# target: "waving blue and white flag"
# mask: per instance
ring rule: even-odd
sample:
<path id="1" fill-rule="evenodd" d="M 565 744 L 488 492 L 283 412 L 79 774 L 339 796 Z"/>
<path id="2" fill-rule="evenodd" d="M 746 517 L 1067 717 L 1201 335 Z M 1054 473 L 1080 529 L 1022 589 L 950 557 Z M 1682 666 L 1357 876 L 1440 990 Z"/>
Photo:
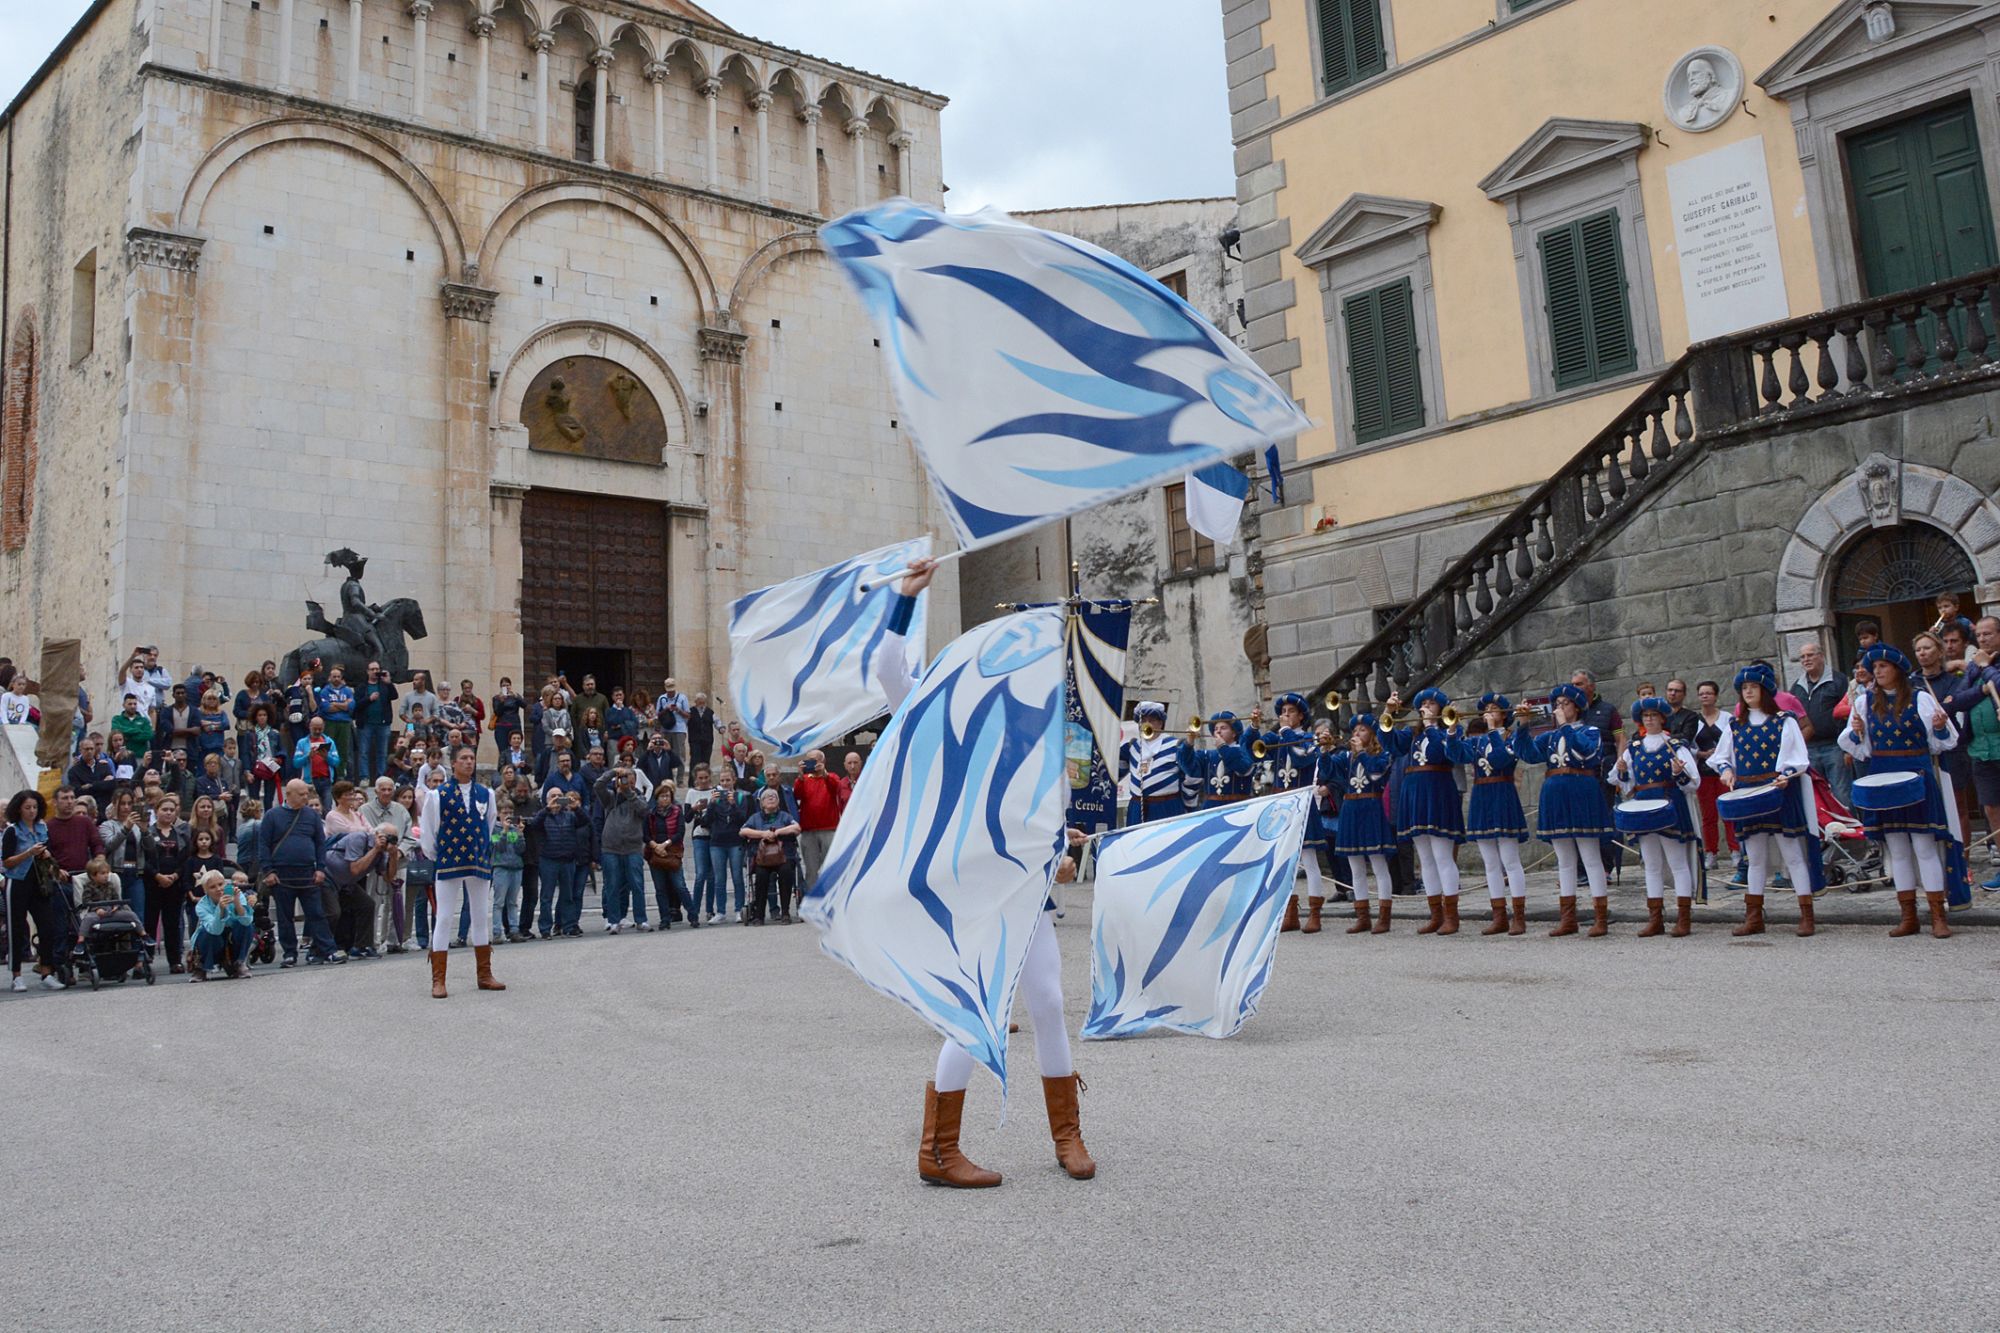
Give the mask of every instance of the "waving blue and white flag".
<path id="1" fill-rule="evenodd" d="M 1046 899 L 1063 831 L 1067 786 L 1063 779 L 1064 614 L 1054 608 L 1017 613 L 977 627 L 946 647 L 899 706 L 862 771 L 815 887 L 805 898 L 803 915 L 822 931 L 821 948 L 878 991 L 900 1001 L 1006 1083 L 1007 1027 L 1022 964 Z"/>
<path id="2" fill-rule="evenodd" d="M 972 549 L 1304 430 L 1311 425 L 1281 389 L 1236 346 L 1179 297 L 1122 259 L 1085 242 L 1036 228 L 993 211 L 953 216 L 900 198 L 827 223 L 821 241 L 854 281 L 879 332 L 901 409 L 963 548 Z"/>
<path id="3" fill-rule="evenodd" d="M 730 607 L 731 692 L 745 729 L 783 758 L 800 755 L 891 711 L 876 676 L 875 666 L 898 594 L 893 574 L 931 551 L 931 539 L 926 536 L 888 546 L 740 598 Z M 926 597 L 921 594 L 906 636 L 922 656 Z M 870 578 L 877 582 L 865 592 L 860 585 Z"/>
<path id="4" fill-rule="evenodd" d="M 1284 906 L 1291 895 L 1314 789 L 1308 786 L 1253 800 L 1130 828 L 1102 839 L 1097 853 L 1093 916 L 1093 995 L 1082 1033 L 1086 1039 L 1125 1037 L 1159 1027 L 1217 1038 L 1232 1036 L 1254 1011 L 1268 979 Z"/>
<path id="5" fill-rule="evenodd" d="M 1242 511 L 1250 489 L 1249 477 L 1230 464 L 1214 464 L 1188 474 L 1183 495 L 1187 520 L 1190 527 L 1220 547 L 1232 546 L 1238 541 Z"/>

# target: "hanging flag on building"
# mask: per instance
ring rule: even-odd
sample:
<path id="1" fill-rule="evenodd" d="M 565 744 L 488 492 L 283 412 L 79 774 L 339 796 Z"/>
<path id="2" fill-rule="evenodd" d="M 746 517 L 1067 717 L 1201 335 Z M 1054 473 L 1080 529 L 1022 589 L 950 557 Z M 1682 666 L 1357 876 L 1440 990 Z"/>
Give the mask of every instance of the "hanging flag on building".
<path id="1" fill-rule="evenodd" d="M 1237 541 L 1242 510 L 1250 489 L 1249 477 L 1228 463 L 1217 463 L 1187 474 L 1184 494 L 1187 517 L 1190 527 L 1219 546 L 1232 546 Z"/>
<path id="2" fill-rule="evenodd" d="M 848 272 L 876 326 L 901 409 L 962 546 L 970 550 L 1304 430 L 1310 425 L 1291 400 L 1245 353 L 1181 299 L 1125 261 L 1077 239 L 1038 229 L 994 211 L 953 216 L 902 198 L 846 215 L 822 227 L 822 243 Z"/>
<path id="3" fill-rule="evenodd" d="M 888 546 L 742 597 L 730 606 L 731 693 L 746 730 L 782 757 L 794 757 L 833 740 L 890 711 L 889 702 L 875 676 L 875 665 L 897 597 L 895 575 L 931 550 L 929 535 Z M 925 645 L 925 597 L 921 596 L 905 635 L 920 659 Z"/>
<path id="4" fill-rule="evenodd" d="M 1057 608 L 1020 612 L 980 626 L 947 645 L 895 712 L 860 776 L 803 915 L 821 931 L 821 949 L 880 992 L 906 1005 L 1006 1084 L 1007 1025 L 1022 964 L 1046 899 L 1063 834 L 1067 789 L 1063 776 L 1064 613 Z"/>
<path id="5" fill-rule="evenodd" d="M 1123 682 L 1132 611 L 1131 601 L 1080 602 L 1067 620 L 1066 770 L 1070 788 L 1069 825 L 1088 831 L 1110 827 L 1117 819 L 1117 765 L 1122 738 Z"/>
<path id="6" fill-rule="evenodd" d="M 1129 828 L 1103 838 L 1097 851 L 1092 930 L 1093 956 L 1092 1004 L 1081 1034 L 1087 1039 L 1125 1037 L 1159 1027 L 1217 1038 L 1232 1036 L 1254 1012 L 1269 975 L 1284 906 L 1291 896 L 1314 788 L 1309 787 Z"/>
<path id="7" fill-rule="evenodd" d="M 1284 506 L 1284 480 L 1278 445 L 1274 443 L 1266 447 L 1265 456 L 1269 488 L 1272 505 Z"/>

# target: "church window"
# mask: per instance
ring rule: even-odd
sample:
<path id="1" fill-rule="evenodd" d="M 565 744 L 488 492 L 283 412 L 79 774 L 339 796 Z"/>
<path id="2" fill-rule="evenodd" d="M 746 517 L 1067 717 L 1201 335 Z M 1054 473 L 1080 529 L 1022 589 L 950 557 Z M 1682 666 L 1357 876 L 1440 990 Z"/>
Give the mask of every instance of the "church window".
<path id="1" fill-rule="evenodd" d="M 595 133 L 595 90 L 593 81 L 586 80 L 578 82 L 574 93 L 575 127 L 574 156 L 577 161 L 593 161 Z"/>
<path id="2" fill-rule="evenodd" d="M 1542 232 L 1538 238 L 1544 278 L 1544 301 L 1555 386 L 1558 390 L 1591 383 L 1635 370 L 1638 362 L 1616 210 L 1585 217 Z"/>
<path id="3" fill-rule="evenodd" d="M 1355 443 L 1365 444 L 1423 426 L 1425 419 L 1419 344 L 1412 281 L 1406 276 L 1388 284 L 1351 295 L 1344 299 L 1341 313 L 1345 328 Z"/>
<path id="4" fill-rule="evenodd" d="M 76 365 L 88 357 L 94 348 L 97 272 L 96 252 L 94 247 L 79 260 L 72 273 L 70 345 L 70 364 Z"/>
<path id="5" fill-rule="evenodd" d="M 1330 95 L 1387 69 L 1388 60 L 1381 0 L 1315 0 L 1315 9 L 1321 64 L 1322 95 Z"/>

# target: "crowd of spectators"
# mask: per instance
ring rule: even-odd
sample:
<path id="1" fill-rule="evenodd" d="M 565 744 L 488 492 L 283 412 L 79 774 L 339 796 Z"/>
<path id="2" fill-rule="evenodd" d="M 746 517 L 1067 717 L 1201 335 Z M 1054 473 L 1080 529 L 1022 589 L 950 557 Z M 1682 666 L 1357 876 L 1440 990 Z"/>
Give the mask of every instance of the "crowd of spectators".
<path id="1" fill-rule="evenodd" d="M 236 688 L 200 666 L 176 680 L 151 648 L 138 649 L 120 675 L 112 718 L 99 727 L 86 691 L 79 691 L 72 759 L 46 809 L 36 792 L 21 792 L 8 807 L 0 847 L 12 987 L 62 989 L 68 955 L 88 930 L 137 922 L 147 954 L 195 980 L 246 975 L 255 962 L 321 965 L 428 949 L 437 929 L 462 947 L 470 921 L 432 922 L 428 890 L 436 877 L 420 846 L 417 791 L 446 782 L 452 756 L 469 745 L 495 798 L 493 940 L 513 943 L 581 935 L 585 902 L 595 898 L 606 934 L 700 925 L 790 923 L 820 867 L 861 768 L 861 752 L 846 751 L 837 770 L 816 750 L 784 774 L 700 692 L 689 695 L 670 677 L 649 699 L 556 674 L 527 696 L 505 678 L 484 698 L 469 679 L 442 695 L 422 670 L 400 686 L 374 661 L 357 683 L 337 669 L 285 685 L 269 660 Z M 0 712 L 12 722 L 38 722 L 38 685 L 0 658 Z"/>

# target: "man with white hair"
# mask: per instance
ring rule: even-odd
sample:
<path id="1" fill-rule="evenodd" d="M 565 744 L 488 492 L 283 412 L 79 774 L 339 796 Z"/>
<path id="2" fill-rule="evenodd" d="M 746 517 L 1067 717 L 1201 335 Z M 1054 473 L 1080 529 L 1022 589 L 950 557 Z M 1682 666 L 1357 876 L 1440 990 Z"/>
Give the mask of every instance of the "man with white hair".
<path id="1" fill-rule="evenodd" d="M 371 797 L 361 806 L 360 815 L 371 829 L 386 823 L 396 831 L 398 842 L 389 855 L 372 868 L 367 880 L 368 891 L 374 905 L 375 929 L 371 938 L 384 945 L 388 953 L 404 952 L 401 924 L 406 914 L 396 908 L 396 896 L 402 885 L 402 860 L 401 841 L 408 836 L 411 824 L 410 814 L 395 798 L 396 783 L 389 777 L 379 777 L 374 781 Z"/>

